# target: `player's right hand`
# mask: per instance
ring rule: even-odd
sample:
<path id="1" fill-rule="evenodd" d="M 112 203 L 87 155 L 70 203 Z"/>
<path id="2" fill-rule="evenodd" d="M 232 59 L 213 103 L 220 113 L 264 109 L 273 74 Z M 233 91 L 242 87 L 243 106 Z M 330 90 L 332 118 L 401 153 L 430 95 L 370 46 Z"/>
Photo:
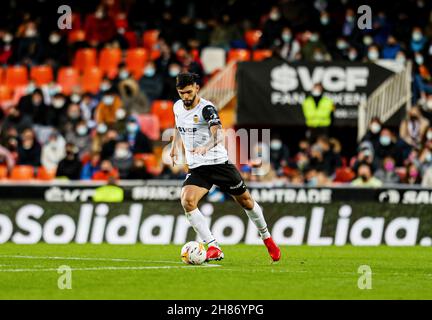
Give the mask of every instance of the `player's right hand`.
<path id="1" fill-rule="evenodd" d="M 175 164 L 175 162 L 177 158 L 177 153 L 175 149 L 176 148 L 172 148 L 170 152 L 170 156 L 172 160 L 172 166 L 176 165 Z"/>

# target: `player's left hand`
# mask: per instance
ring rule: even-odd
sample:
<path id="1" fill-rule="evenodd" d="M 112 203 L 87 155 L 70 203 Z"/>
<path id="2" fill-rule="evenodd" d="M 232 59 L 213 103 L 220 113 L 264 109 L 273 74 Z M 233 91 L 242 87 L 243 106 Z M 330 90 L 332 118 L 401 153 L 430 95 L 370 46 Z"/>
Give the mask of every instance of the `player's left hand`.
<path id="1" fill-rule="evenodd" d="M 207 147 L 201 146 L 191 149 L 191 153 L 196 154 L 204 155 L 208 150 Z"/>

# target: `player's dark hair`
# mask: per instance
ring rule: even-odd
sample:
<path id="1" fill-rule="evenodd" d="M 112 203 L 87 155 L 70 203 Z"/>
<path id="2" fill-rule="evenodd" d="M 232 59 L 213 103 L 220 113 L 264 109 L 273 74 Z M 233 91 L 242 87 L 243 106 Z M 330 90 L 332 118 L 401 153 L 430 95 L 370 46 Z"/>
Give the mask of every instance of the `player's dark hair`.
<path id="1" fill-rule="evenodd" d="M 178 74 L 176 80 L 176 88 L 181 89 L 187 86 L 192 85 L 196 83 L 198 83 L 199 77 L 197 74 L 187 72 Z"/>

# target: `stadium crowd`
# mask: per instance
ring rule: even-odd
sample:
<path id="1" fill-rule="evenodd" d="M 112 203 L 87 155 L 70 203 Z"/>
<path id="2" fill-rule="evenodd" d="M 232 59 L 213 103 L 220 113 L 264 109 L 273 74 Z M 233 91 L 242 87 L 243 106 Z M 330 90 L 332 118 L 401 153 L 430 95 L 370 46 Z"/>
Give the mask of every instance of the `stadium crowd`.
<path id="1" fill-rule="evenodd" d="M 141 45 L 140 36 L 151 30 L 158 30 L 156 38 L 149 49 L 151 57 L 136 73 L 123 58 L 114 71 L 105 73 L 96 90 L 86 90 L 78 86 L 67 92 L 55 80 L 40 86 L 32 80 L 22 87 L 14 88 L 12 97 L 5 102 L 2 95 L 0 113 L 0 165 L 9 173 L 17 166 L 30 166 L 68 179 L 107 180 L 111 177 L 123 179 L 181 179 L 186 175 L 185 168 L 173 167 L 167 164 L 155 165 L 165 154 L 153 152 L 162 144 L 147 133 L 140 117 L 152 113 L 159 100 L 176 101 L 175 77 L 181 72 L 188 71 L 199 74 L 205 83 L 212 75 L 204 71 L 200 55 L 204 47 L 220 47 L 229 53 L 239 49 L 251 52 L 266 52 L 265 56 L 288 60 L 325 61 L 345 60 L 354 61 L 375 61 L 379 59 L 413 60 L 413 108 L 409 110 L 398 131 L 389 129 L 377 119 L 372 121 L 368 132 L 358 147 L 358 154 L 348 158 L 341 156 L 342 145 L 336 137 L 320 136 L 314 141 L 307 139 L 299 141 L 297 150 L 289 150 L 281 137 L 274 137 L 269 145 L 270 161 L 262 164 L 263 175 L 253 175 L 254 160 L 240 168 L 247 181 L 267 181 L 314 186 L 324 186 L 342 183 L 375 187 L 387 183 L 398 183 L 432 185 L 432 129 L 428 127 L 432 117 L 432 4 L 424 0 L 409 0 L 373 12 L 373 30 L 361 30 L 356 27 L 356 8 L 365 2 L 343 0 L 331 1 L 211 1 L 205 4 L 199 1 L 139 1 L 99 0 L 73 6 L 73 30 L 57 29 L 57 15 L 47 19 L 44 14 L 51 4 L 43 1 L 18 5 L 0 20 L 0 63 L 4 69 L 14 65 L 22 65 L 31 70 L 34 66 L 47 65 L 52 69 L 56 80 L 62 67 L 74 65 L 78 50 L 92 47 L 100 52 L 105 48 L 117 48 L 123 52 Z M 245 13 L 243 9 L 246 5 L 252 9 Z"/>

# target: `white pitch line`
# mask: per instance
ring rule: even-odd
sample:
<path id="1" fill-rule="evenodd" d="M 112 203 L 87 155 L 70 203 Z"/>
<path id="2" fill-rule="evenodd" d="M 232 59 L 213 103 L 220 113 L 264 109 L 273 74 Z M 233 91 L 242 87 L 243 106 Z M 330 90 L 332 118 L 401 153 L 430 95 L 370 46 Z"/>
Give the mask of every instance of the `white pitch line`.
<path id="1" fill-rule="evenodd" d="M 138 262 L 159 263 L 182 264 L 182 262 L 169 261 L 157 260 L 146 260 L 115 258 L 98 258 L 76 257 L 69 257 L 47 256 L 32 256 L 12 255 L 0 255 L 0 258 L 11 258 L 28 259 L 51 260 L 66 260 L 89 261 L 99 261 L 122 262 Z"/>
<path id="2" fill-rule="evenodd" d="M 194 265 L 188 266 L 148 266 L 126 267 L 105 266 L 99 267 L 93 267 L 75 268 L 71 268 L 71 271 L 96 271 L 107 270 L 111 271 L 116 270 L 138 270 L 161 269 L 168 269 L 183 268 L 181 269 L 188 268 L 190 269 L 195 268 L 206 268 L 221 267 L 221 265 L 211 264 L 213 265 L 192 266 Z M 55 268 L 35 269 L 29 268 L 24 268 L 20 269 L 0 269 L 0 272 L 57 272 L 59 269 Z"/>

